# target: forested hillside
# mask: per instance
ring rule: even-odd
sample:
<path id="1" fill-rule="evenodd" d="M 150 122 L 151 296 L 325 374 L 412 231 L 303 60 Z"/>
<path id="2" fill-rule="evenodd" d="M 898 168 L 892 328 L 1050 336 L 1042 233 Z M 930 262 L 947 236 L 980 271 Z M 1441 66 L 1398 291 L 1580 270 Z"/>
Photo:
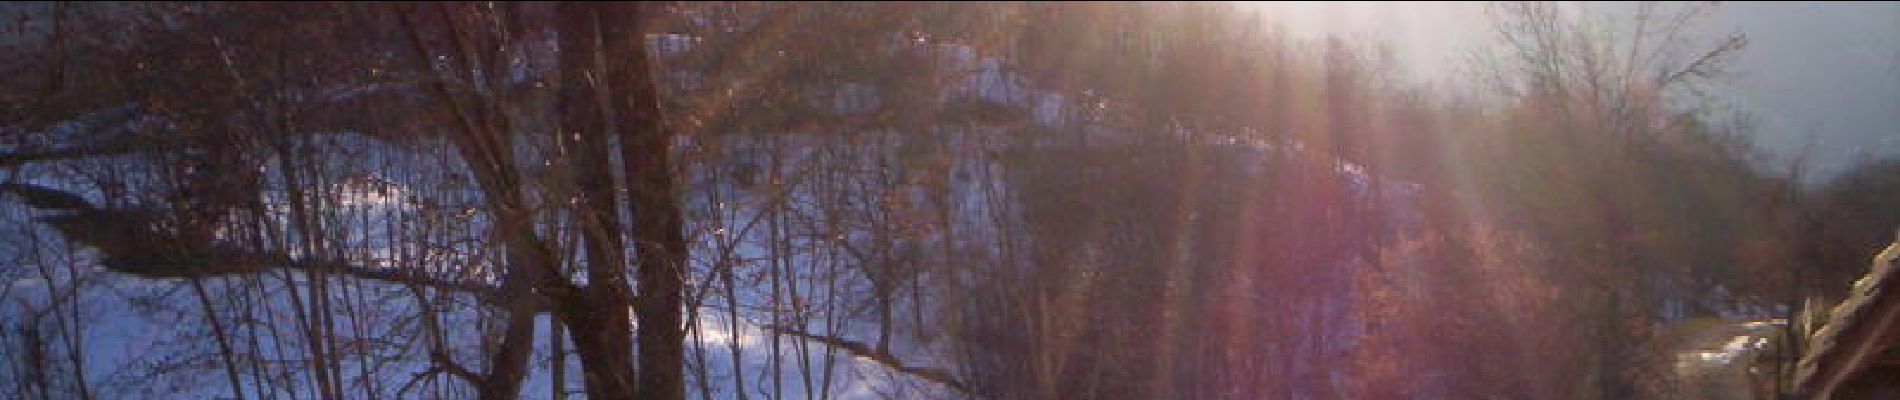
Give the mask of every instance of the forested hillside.
<path id="1" fill-rule="evenodd" d="M 1679 398 L 1702 390 L 1677 351 L 1684 324 L 1712 319 L 1785 325 L 1806 303 L 1838 297 L 1898 224 L 1894 161 L 1873 161 L 1822 186 L 1801 186 L 1800 167 L 1764 163 L 1745 120 L 1706 107 L 1745 37 L 1693 40 L 1675 36 L 1709 4 L 1648 6 L 1637 31 L 1608 34 L 1587 15 L 1550 2 L 1491 5 L 1502 44 L 1476 57 L 1460 87 L 1421 85 L 1375 41 L 1292 39 L 1270 13 L 1238 3 L 687 2 L 85 3 L 8 4 L 0 42 L 0 240 L 0 399 L 720 398 L 1251 399 Z"/>

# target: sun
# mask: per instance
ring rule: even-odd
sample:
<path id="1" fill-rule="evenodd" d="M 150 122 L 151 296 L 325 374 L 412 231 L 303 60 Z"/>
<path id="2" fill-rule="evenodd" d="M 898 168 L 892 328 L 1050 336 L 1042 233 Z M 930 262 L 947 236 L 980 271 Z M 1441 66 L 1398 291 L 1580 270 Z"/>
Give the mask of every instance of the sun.
<path id="1" fill-rule="evenodd" d="M 1291 39 L 1312 41 L 1332 37 L 1341 37 L 1364 43 L 1372 43 L 1386 47 L 1398 64 L 1409 65 L 1416 77 L 1431 80 L 1441 80 L 1454 73 L 1472 50 L 1490 42 L 1492 26 L 1485 12 L 1483 3 L 1435 1 L 1396 2 L 1348 1 L 1333 2 L 1311 1 L 1241 1 L 1243 8 L 1261 13 L 1263 22 L 1277 26 Z"/>

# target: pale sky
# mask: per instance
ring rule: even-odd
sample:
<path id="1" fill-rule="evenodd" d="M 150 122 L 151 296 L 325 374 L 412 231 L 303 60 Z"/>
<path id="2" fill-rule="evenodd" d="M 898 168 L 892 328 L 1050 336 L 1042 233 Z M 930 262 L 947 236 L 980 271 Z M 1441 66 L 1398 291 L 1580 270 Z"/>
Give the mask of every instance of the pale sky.
<path id="1" fill-rule="evenodd" d="M 1809 180 L 1833 174 L 1855 161 L 1867 156 L 1900 156 L 1900 2 L 1726 2 L 1696 26 L 1699 34 L 1711 37 L 1738 32 L 1746 35 L 1751 42 L 1732 67 L 1739 74 L 1727 83 L 1724 96 L 1735 110 L 1746 112 L 1757 121 L 1756 144 L 1784 161 L 1805 152 L 1814 172 Z M 1494 36 L 1483 2 L 1370 2 L 1364 1 L 1318 2 L 1244 2 L 1282 22 L 1294 36 L 1314 39 L 1334 35 L 1382 41 L 1415 78 L 1435 82 L 1461 81 L 1472 51 L 1493 46 Z M 1631 3 L 1572 2 L 1567 4 L 1610 15 L 1631 10 Z M 7 3 L 15 7 L 37 3 Z"/>
<path id="2" fill-rule="evenodd" d="M 1731 88 L 1739 107 L 1756 115 L 1762 123 L 1757 143 L 1788 156 L 1811 146 L 1809 157 L 1818 169 L 1829 172 L 1845 167 L 1862 155 L 1900 156 L 1900 2 L 1778 3 L 1724 3 L 1721 11 L 1711 19 L 1709 28 L 1744 32 L 1750 39 L 1750 47 L 1736 63 L 1739 74 Z"/>
<path id="3" fill-rule="evenodd" d="M 1745 112 L 1757 122 L 1756 144 L 1784 162 L 1805 151 L 1814 172 L 1810 179 L 1826 177 L 1865 156 L 1900 156 L 1900 2 L 1833 2 L 1827 3 L 1743 2 L 1725 3 L 1695 26 L 1697 34 L 1710 39 L 1729 33 L 1746 34 L 1750 44 L 1730 68 L 1737 73 L 1720 88 L 1731 109 Z M 1389 44 L 1394 55 L 1419 78 L 1435 82 L 1458 81 L 1471 51 L 1491 45 L 1495 39 L 1482 2 L 1247 2 L 1283 22 L 1296 37 L 1317 38 L 1332 35 L 1381 40 Z M 1616 20 L 1633 8 L 1629 3 L 1570 3 Z"/>

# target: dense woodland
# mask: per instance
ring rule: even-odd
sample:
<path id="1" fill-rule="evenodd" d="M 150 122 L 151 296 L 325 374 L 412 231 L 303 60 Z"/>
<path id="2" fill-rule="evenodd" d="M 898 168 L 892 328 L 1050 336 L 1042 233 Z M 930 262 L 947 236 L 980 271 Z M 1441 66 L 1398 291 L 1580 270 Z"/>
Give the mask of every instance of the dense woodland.
<path id="1" fill-rule="evenodd" d="M 1672 350 L 1684 323 L 1800 320 L 1800 310 L 1839 296 L 1900 224 L 1900 160 L 1874 160 L 1821 184 L 1804 184 L 1802 164 L 1771 161 L 1749 142 L 1749 120 L 1721 112 L 1708 95 L 1746 39 L 1693 40 L 1680 32 L 1710 5 L 1645 5 L 1636 31 L 1608 34 L 1590 18 L 1549 2 L 1492 5 L 1502 45 L 1475 58 L 1461 87 L 1419 85 L 1376 42 L 1295 40 L 1266 16 L 1234 3 L 757 3 L 753 2 L 71 3 L 9 4 L 0 43 L 0 335 L 0 399 L 720 398 L 1247 399 L 1680 398 L 1701 389 Z M 1768 359 L 1755 374 L 1771 385 L 1782 365 Z"/>

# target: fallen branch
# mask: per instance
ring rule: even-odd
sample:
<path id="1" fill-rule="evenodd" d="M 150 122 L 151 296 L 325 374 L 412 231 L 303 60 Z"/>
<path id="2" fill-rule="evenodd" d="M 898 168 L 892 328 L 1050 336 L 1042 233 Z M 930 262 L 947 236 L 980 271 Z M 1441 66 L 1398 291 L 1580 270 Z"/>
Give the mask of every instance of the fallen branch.
<path id="1" fill-rule="evenodd" d="M 951 372 L 942 369 L 910 366 L 905 364 L 895 356 L 887 352 L 875 350 L 870 346 L 863 343 L 835 336 L 819 335 L 788 327 L 768 324 L 761 327 L 772 332 L 805 339 L 843 350 L 855 356 L 870 360 L 898 372 L 943 385 L 966 394 L 971 394 L 968 386 L 953 376 Z"/>
<path id="2" fill-rule="evenodd" d="M 54 211 L 60 214 L 37 218 L 52 227 L 70 241 L 96 249 L 103 255 L 101 266 L 113 271 L 148 278 L 195 278 L 209 276 L 260 273 L 274 267 L 310 272 L 318 272 L 471 294 L 485 302 L 499 305 L 511 296 L 502 288 L 485 282 L 461 279 L 444 279 L 415 269 L 366 267 L 338 260 L 289 257 L 282 253 L 231 246 L 207 237 L 180 234 L 174 229 L 161 229 L 152 211 L 101 209 L 75 193 L 33 184 L 10 182 L 0 184 L 0 195 L 9 195 L 34 208 Z M 537 292 L 552 297 L 572 292 L 566 286 L 550 283 Z M 544 310 L 548 308 L 543 304 L 536 307 Z"/>

